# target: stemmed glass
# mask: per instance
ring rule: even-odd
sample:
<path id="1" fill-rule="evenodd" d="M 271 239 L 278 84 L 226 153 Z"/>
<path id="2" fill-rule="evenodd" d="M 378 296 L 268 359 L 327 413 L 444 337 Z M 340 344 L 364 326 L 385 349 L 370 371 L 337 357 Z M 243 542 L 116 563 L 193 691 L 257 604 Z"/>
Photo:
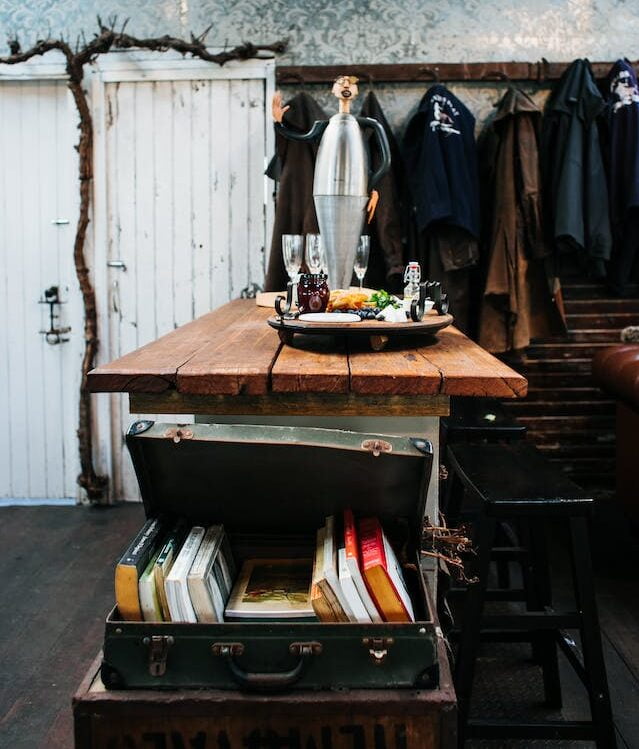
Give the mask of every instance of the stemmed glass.
<path id="1" fill-rule="evenodd" d="M 361 235 L 355 255 L 354 270 L 355 274 L 359 281 L 360 287 L 360 291 L 362 290 L 363 280 L 367 270 L 369 260 L 370 244 L 370 235 Z"/>
<path id="2" fill-rule="evenodd" d="M 325 265 L 324 250 L 320 234 L 306 234 L 306 254 L 305 259 L 310 273 L 317 274 L 324 271 Z"/>
<path id="3" fill-rule="evenodd" d="M 294 281 L 298 275 L 301 267 L 303 256 L 303 235 L 282 234 L 282 249 L 284 265 L 289 276 L 290 281 Z"/>

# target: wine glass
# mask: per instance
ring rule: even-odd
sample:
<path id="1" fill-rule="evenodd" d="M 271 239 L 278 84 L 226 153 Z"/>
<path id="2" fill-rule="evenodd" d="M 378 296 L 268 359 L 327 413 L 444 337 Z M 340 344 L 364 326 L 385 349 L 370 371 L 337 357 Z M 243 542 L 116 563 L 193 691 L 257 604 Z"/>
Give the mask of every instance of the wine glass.
<path id="1" fill-rule="evenodd" d="M 303 256 L 303 236 L 292 234 L 282 234 L 282 249 L 284 265 L 289 276 L 290 281 L 294 281 L 299 273 L 301 267 Z"/>
<path id="2" fill-rule="evenodd" d="M 362 290 L 363 280 L 367 270 L 369 260 L 370 244 L 370 235 L 361 235 L 355 255 L 354 270 L 355 274 L 359 281 L 360 287 L 360 291 Z"/>
<path id="3" fill-rule="evenodd" d="M 324 250 L 320 234 L 306 234 L 306 254 L 305 259 L 310 273 L 315 274 L 322 272 L 325 266 Z"/>

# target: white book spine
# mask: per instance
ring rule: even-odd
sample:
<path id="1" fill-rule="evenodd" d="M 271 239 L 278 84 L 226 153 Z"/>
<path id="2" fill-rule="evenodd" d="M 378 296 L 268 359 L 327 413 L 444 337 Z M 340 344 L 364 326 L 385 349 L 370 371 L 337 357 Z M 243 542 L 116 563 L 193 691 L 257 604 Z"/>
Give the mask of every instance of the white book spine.
<path id="1" fill-rule="evenodd" d="M 349 570 L 346 559 L 346 552 L 345 548 L 340 548 L 338 552 L 339 581 L 342 589 L 350 605 L 356 621 L 362 623 L 370 623 L 371 619 L 360 597 Z"/>
<path id="2" fill-rule="evenodd" d="M 369 593 L 362 576 L 358 561 L 352 557 L 346 557 L 346 562 L 352 579 L 361 599 L 372 622 L 380 623 L 383 621 L 376 606 Z"/>
<path id="3" fill-rule="evenodd" d="M 334 529 L 334 520 L 333 516 L 326 517 L 326 531 L 323 576 L 329 584 L 346 615 L 350 621 L 357 621 L 355 616 L 342 589 L 339 581 L 337 563 L 337 551 L 335 546 Z"/>
<path id="4" fill-rule="evenodd" d="M 205 533 L 205 528 L 196 525 L 190 531 L 167 578 L 166 589 L 172 621 L 197 622 L 197 618 L 190 599 L 187 584 L 187 577 Z M 168 595 L 171 590 L 172 596 Z"/>

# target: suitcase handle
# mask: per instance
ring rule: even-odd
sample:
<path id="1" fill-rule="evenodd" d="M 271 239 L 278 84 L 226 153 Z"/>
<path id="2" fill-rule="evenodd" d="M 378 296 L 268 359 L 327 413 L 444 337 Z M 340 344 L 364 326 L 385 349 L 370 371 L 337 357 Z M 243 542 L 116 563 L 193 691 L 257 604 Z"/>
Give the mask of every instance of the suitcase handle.
<path id="1" fill-rule="evenodd" d="M 241 688 L 253 691 L 276 691 L 288 688 L 298 682 L 307 670 L 314 655 L 319 655 L 322 651 L 322 645 L 317 642 L 297 642 L 289 644 L 289 653 L 299 656 L 299 660 L 295 667 L 287 671 L 271 673 L 247 672 L 237 664 L 235 657 L 243 655 L 244 649 L 243 643 L 215 643 L 212 647 L 213 655 L 223 657 L 232 677 Z"/>

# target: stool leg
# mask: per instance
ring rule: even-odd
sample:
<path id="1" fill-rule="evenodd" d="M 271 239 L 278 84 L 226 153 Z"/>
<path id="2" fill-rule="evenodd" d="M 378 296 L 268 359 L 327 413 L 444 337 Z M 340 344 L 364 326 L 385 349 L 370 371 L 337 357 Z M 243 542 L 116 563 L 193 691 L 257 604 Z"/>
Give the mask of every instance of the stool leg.
<path id="1" fill-rule="evenodd" d="M 571 517 L 570 522 L 572 548 L 573 570 L 577 608 L 580 613 L 582 646 L 592 717 L 598 749 L 616 749 L 616 737 L 611 708 L 597 609 L 593 579 L 588 523 L 586 517 Z"/>
<path id="2" fill-rule="evenodd" d="M 495 519 L 483 516 L 479 522 L 478 532 L 475 541 L 478 548 L 478 558 L 473 572 L 478 578 L 477 582 L 469 586 L 465 599 L 455 674 L 455 686 L 458 702 L 458 721 L 459 725 L 458 738 L 459 747 L 463 747 L 468 719 L 475 667 L 480 640 L 481 617 L 483 609 L 485 592 L 487 586 L 491 552 L 495 534 Z"/>
<path id="3" fill-rule="evenodd" d="M 460 479 L 455 470 L 451 468 L 448 476 L 442 512 L 449 526 L 453 525 L 458 519 L 462 508 L 464 493 L 464 488 Z"/>
<path id="4" fill-rule="evenodd" d="M 527 611 L 540 611 L 540 605 L 537 587 L 534 574 L 534 559 L 532 535 L 528 519 L 522 518 L 520 521 L 520 532 L 522 543 L 526 550 L 526 556 L 522 563 L 521 568 L 526 599 L 526 607 Z M 539 665 L 543 664 L 543 657 L 541 645 L 535 632 L 530 639 L 533 662 Z"/>
<path id="5" fill-rule="evenodd" d="M 530 520 L 530 526 L 534 584 L 536 589 L 536 597 L 541 611 L 552 607 L 552 589 L 546 540 L 544 520 Z M 545 700 L 548 707 L 560 709 L 562 705 L 562 700 L 556 640 L 556 633 L 552 630 L 545 630 L 536 634 L 543 676 Z"/>
<path id="6" fill-rule="evenodd" d="M 511 586 L 509 562 L 503 559 L 498 559 L 496 562 L 497 580 L 497 586 L 501 589 L 509 589 Z M 509 545 L 510 539 L 505 529 L 505 522 L 500 522 L 497 527 L 496 539 L 495 543 L 500 546 L 505 546 Z"/>

